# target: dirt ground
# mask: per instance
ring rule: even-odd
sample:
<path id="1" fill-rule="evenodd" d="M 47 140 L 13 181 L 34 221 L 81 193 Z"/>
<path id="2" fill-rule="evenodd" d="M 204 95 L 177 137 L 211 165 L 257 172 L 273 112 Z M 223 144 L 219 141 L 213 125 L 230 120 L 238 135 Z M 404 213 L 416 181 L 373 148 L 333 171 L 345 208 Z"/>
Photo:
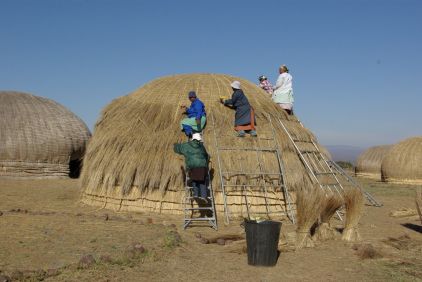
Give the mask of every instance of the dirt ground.
<path id="1" fill-rule="evenodd" d="M 335 240 L 319 243 L 313 248 L 295 251 L 288 248 L 282 249 L 276 267 L 256 267 L 248 265 L 244 240 L 221 245 L 215 243 L 203 244 L 198 237 L 211 239 L 228 235 L 245 236 L 238 220 L 227 226 L 219 221 L 219 232 L 207 227 L 182 228 L 182 216 L 174 216 L 140 213 L 118 213 L 82 205 L 79 201 L 78 179 L 25 181 L 0 180 L 0 282 L 5 276 L 18 281 L 189 281 L 422 281 L 422 226 L 417 216 L 391 217 L 390 212 L 404 208 L 415 209 L 414 197 L 415 186 L 395 185 L 360 179 L 366 190 L 385 204 L 380 208 L 366 206 L 360 225 L 360 230 L 363 240 L 356 244 Z M 283 220 L 282 235 L 287 236 L 294 231 L 294 225 Z"/>

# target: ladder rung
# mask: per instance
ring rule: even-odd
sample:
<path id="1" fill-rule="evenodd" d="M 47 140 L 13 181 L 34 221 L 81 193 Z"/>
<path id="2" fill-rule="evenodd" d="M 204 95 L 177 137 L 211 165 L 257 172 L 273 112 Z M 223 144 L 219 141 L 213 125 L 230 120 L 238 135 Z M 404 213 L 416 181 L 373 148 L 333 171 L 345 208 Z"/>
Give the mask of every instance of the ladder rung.
<path id="1" fill-rule="evenodd" d="M 335 173 L 333 172 L 314 172 L 315 175 L 326 175 L 330 174 L 331 175 L 335 175 Z"/>
<path id="2" fill-rule="evenodd" d="M 206 217 L 202 218 L 200 217 L 198 218 L 193 218 L 185 219 L 185 222 L 196 221 L 216 221 L 215 217 Z"/>
<path id="3" fill-rule="evenodd" d="M 240 148 L 225 147 L 221 148 L 217 148 L 218 150 L 223 151 L 258 151 L 275 152 L 279 150 L 276 148 Z"/>
<path id="4" fill-rule="evenodd" d="M 213 208 L 211 207 L 200 207 L 196 208 L 184 208 L 184 210 L 213 210 Z"/>

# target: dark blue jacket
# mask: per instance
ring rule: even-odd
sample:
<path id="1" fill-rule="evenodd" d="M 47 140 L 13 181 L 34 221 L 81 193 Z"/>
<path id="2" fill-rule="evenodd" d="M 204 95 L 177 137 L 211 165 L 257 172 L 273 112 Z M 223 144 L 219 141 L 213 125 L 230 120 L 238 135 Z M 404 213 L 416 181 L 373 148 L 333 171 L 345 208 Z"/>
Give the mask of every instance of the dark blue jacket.
<path id="1" fill-rule="evenodd" d="M 251 123 L 251 107 L 247 98 L 243 92 L 243 91 L 239 89 L 240 90 L 235 90 L 232 95 L 231 99 L 225 100 L 223 104 L 228 105 L 235 109 L 235 126 L 243 125 L 247 125 Z"/>
<path id="2" fill-rule="evenodd" d="M 206 116 L 205 107 L 203 103 L 197 97 L 191 104 L 191 105 L 186 111 L 188 118 L 192 118 L 201 119 L 202 116 Z"/>

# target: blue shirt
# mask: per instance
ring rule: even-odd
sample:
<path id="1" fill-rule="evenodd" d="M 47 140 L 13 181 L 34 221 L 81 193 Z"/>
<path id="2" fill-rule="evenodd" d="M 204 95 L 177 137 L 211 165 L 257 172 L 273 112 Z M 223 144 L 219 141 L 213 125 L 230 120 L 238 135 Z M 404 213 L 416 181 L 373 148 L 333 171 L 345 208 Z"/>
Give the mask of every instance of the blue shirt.
<path id="1" fill-rule="evenodd" d="M 197 97 L 191 104 L 191 105 L 186 111 L 188 118 L 190 118 L 201 119 L 201 117 L 206 115 L 205 111 L 205 107 L 203 103 Z"/>

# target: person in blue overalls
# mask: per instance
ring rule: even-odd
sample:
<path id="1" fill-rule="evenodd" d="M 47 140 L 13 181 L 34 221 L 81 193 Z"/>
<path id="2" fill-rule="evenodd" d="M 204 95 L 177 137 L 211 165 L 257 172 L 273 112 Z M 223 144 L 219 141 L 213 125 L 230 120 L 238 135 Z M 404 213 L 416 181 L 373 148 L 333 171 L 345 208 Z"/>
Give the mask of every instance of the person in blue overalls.
<path id="1" fill-rule="evenodd" d="M 181 130 L 185 132 L 186 136 L 191 138 L 193 133 L 197 132 L 198 133 L 202 132 L 203 128 L 205 127 L 206 121 L 206 117 L 205 106 L 202 101 L 197 98 L 195 91 L 189 91 L 188 97 L 191 102 L 189 109 L 185 106 L 180 106 L 185 110 L 185 114 L 187 114 L 187 118 L 184 118 L 180 123 Z"/>

